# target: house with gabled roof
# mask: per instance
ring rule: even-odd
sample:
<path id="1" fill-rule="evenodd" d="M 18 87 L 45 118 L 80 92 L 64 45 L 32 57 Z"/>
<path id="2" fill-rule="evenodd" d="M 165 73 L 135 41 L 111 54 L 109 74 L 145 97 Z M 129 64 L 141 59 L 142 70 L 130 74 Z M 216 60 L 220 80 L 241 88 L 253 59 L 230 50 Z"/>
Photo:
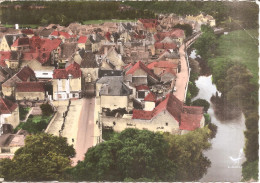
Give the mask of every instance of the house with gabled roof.
<path id="1" fill-rule="evenodd" d="M 149 69 L 140 61 L 138 61 L 135 65 L 130 68 L 125 74 L 125 81 L 130 82 L 135 86 L 142 85 L 142 84 L 147 85 L 151 85 L 155 84 L 159 82 L 159 77 L 156 75 Z"/>
<path id="2" fill-rule="evenodd" d="M 55 69 L 53 73 L 52 85 L 53 87 L 53 99 L 56 100 L 63 100 L 75 98 L 80 98 L 82 89 L 81 88 L 81 84 L 82 72 L 79 65 L 75 62 L 73 62 L 73 63 L 69 65 L 64 69 Z"/>
<path id="3" fill-rule="evenodd" d="M 86 45 L 88 37 L 86 36 L 80 36 L 77 42 L 79 44 L 77 45 L 79 49 L 86 49 Z"/>
<path id="4" fill-rule="evenodd" d="M 104 70 L 122 70 L 123 66 L 125 66 L 125 64 L 123 60 L 122 59 L 122 55 L 117 52 L 115 47 L 111 47 L 111 48 L 107 50 L 106 46 L 105 48 L 106 51 L 105 51 L 103 56 L 102 59 L 101 67 L 100 68 Z"/>
<path id="5" fill-rule="evenodd" d="M 203 113 L 203 107 L 191 106 L 185 106 L 183 102 L 178 99 L 170 92 L 153 110 L 140 110 L 134 109 L 132 115 L 128 114 L 127 117 L 118 118 L 114 118 L 103 116 L 102 117 L 103 126 L 106 127 L 113 128 L 115 131 L 120 132 L 127 128 L 136 128 L 142 130 L 148 130 L 156 132 L 168 132 L 174 134 L 184 134 L 190 131 L 197 130 L 195 129 L 204 127 L 205 120 Z M 152 101 L 155 98 L 151 97 Z"/>
<path id="6" fill-rule="evenodd" d="M 66 32 L 60 31 L 56 31 L 56 30 L 52 32 L 49 36 L 50 39 L 54 38 L 58 38 L 61 39 L 63 43 L 68 42 L 72 42 L 70 41 L 76 40 L 77 36 L 76 35 L 72 35 Z"/>
<path id="7" fill-rule="evenodd" d="M 0 136 L 3 132 L 3 130 L 2 128 L 3 124 L 11 124 L 13 128 L 16 128 L 19 124 L 19 109 L 18 104 L 15 103 L 5 98 L 1 97 L 0 98 Z"/>
<path id="8" fill-rule="evenodd" d="M 26 66 L 25 66 L 18 72 L 9 79 L 2 84 L 2 93 L 6 96 L 11 97 L 15 97 L 15 91 L 16 85 L 18 82 L 22 82 L 37 81 L 37 79 L 34 72 L 30 67 Z"/>
<path id="9" fill-rule="evenodd" d="M 11 51 L 11 47 L 15 42 L 18 38 L 25 38 L 26 36 L 22 34 L 17 34 L 11 35 L 11 34 L 9 35 L 5 35 L 2 40 L 0 46 L 0 51 Z"/>
<path id="10" fill-rule="evenodd" d="M 46 83 L 44 82 L 18 82 L 20 83 L 16 83 L 15 95 L 15 99 L 18 101 L 24 100 L 29 101 L 45 101 L 46 97 L 46 91 L 45 87 Z"/>
<path id="11" fill-rule="evenodd" d="M 16 39 L 16 40 L 11 46 L 11 50 L 14 51 L 29 51 L 29 38 L 27 37 L 23 37 Z"/>
<path id="12" fill-rule="evenodd" d="M 132 90 L 122 81 L 124 80 L 123 76 L 107 76 L 100 78 L 96 83 L 96 96 L 99 103 L 98 105 L 100 105 L 101 109 L 103 108 L 112 110 L 120 108 L 125 108 L 126 110 L 130 110 L 131 108 L 129 98 L 132 93 Z"/>

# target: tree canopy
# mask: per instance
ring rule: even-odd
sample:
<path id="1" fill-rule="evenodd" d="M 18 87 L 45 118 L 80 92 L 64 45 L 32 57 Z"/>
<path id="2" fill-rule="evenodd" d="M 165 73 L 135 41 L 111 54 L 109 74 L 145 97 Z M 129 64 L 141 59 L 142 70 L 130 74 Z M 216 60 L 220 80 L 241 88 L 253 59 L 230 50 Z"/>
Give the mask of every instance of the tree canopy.
<path id="1" fill-rule="evenodd" d="M 211 132 L 206 126 L 205 128 L 196 130 L 185 135 L 175 135 L 156 133 L 145 130 L 127 129 L 120 133 L 115 135 L 109 140 L 89 149 L 85 156 L 85 159 L 76 166 L 68 171 L 71 180 L 84 181 L 191 181 L 198 180 L 206 173 L 207 169 L 210 165 L 210 161 L 203 155 L 203 151 L 209 149 L 211 145 L 209 141 L 211 137 Z"/>
<path id="2" fill-rule="evenodd" d="M 215 54 L 215 51 L 217 46 L 217 42 L 216 35 L 215 35 L 213 30 L 210 26 L 206 25 L 202 25 L 201 28 L 202 35 L 197 39 L 193 46 L 197 50 L 197 54 L 201 56 L 202 58 L 207 59 Z"/>
<path id="3" fill-rule="evenodd" d="M 168 145 L 161 134 L 151 132 L 146 130 L 126 129 L 114 138 L 89 149 L 85 156 L 84 161 L 80 162 L 75 168 L 71 170 L 73 179 L 92 181 L 121 181 L 125 179 L 151 179 L 154 181 L 168 181 L 175 180 L 175 174 L 176 168 L 172 162 L 167 158 Z"/>
<path id="4" fill-rule="evenodd" d="M 75 156 L 75 151 L 72 146 L 67 144 L 67 140 L 66 138 L 54 136 L 49 134 L 42 133 L 40 134 L 27 136 L 25 140 L 25 146 L 17 150 L 12 160 L 5 159 L 1 160 L 0 167 L 1 172 L 6 180 L 11 181 L 42 181 L 57 180 L 61 179 L 65 170 L 70 167 L 71 163 L 70 157 L 71 158 Z"/>
<path id="5" fill-rule="evenodd" d="M 168 153 L 169 158 L 172 160 L 177 167 L 176 174 L 176 181 L 197 181 L 202 178 L 204 174 L 206 174 L 208 168 L 210 167 L 211 163 L 209 159 L 203 155 L 203 150 L 207 150 L 211 147 L 211 143 L 209 141 L 211 137 L 211 131 L 206 127 L 204 128 L 195 130 L 184 135 L 172 135 L 168 133 L 164 134 L 165 139 L 167 140 L 170 146 Z"/>

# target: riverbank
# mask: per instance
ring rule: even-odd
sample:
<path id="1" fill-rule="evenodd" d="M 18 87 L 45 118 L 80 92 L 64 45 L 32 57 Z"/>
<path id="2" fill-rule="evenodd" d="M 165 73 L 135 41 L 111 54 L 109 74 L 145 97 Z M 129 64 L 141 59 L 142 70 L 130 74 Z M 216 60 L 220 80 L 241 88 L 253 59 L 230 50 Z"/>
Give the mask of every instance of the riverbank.
<path id="1" fill-rule="evenodd" d="M 229 121 L 233 120 L 238 121 L 240 115 L 234 115 L 228 114 L 234 109 L 242 110 L 245 115 L 245 119 L 238 125 L 246 125 L 245 132 L 240 132 L 245 138 L 242 149 L 244 149 L 245 156 L 244 163 L 239 167 L 241 176 L 237 181 L 256 180 L 258 179 L 258 169 L 257 165 L 258 159 L 258 114 L 258 89 L 257 85 L 258 79 L 258 45 L 255 41 L 254 37 L 258 34 L 256 30 L 246 31 L 248 30 L 239 30 L 220 36 L 217 40 L 217 46 L 213 53 L 207 61 L 212 71 L 212 79 L 218 89 L 221 93 L 221 97 L 217 97 L 213 98 L 214 104 L 214 109 L 219 111 L 214 111 L 214 115 L 219 114 L 222 118 L 223 124 L 228 125 Z M 201 179 L 208 182 L 211 179 Z M 241 114 L 240 111 L 235 111 L 239 114 Z M 229 150 L 228 146 L 224 151 Z M 235 138 L 232 143 L 236 142 Z M 239 117 L 235 119 L 234 117 Z M 218 138 L 218 133 L 216 138 Z"/>

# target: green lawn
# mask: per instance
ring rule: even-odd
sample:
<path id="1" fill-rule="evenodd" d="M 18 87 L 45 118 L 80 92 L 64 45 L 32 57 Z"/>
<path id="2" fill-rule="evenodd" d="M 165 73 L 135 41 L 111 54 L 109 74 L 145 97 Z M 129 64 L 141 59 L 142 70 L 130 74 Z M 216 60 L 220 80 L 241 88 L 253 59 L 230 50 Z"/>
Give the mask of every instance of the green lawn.
<path id="1" fill-rule="evenodd" d="M 20 120 L 25 120 L 26 115 L 27 115 L 30 110 L 30 107 L 21 107 L 20 105 L 19 110 L 19 114 Z"/>
<path id="2" fill-rule="evenodd" d="M 123 20 L 113 19 L 111 20 L 88 20 L 83 22 L 83 24 L 87 25 L 88 24 L 101 24 L 105 22 L 132 22 L 136 21 L 131 19 L 127 20 Z"/>
<path id="3" fill-rule="evenodd" d="M 20 129 L 26 130 L 27 131 L 32 134 L 39 133 L 46 129 L 49 123 L 49 121 L 52 116 L 52 115 L 50 116 L 30 116 L 26 122 L 22 122 L 14 129 L 15 133 Z"/>
<path id="4" fill-rule="evenodd" d="M 257 37 L 258 39 L 258 34 L 257 30 L 248 30 L 247 32 L 243 30 L 238 30 L 240 31 L 235 31 L 231 32 L 227 35 L 222 35 L 218 40 L 219 45 L 218 48 L 218 55 L 222 55 L 221 56 L 213 58 L 212 60 L 216 60 L 216 61 L 221 58 L 226 58 L 236 62 L 238 62 L 246 65 L 249 70 L 253 73 L 253 77 L 252 82 L 257 84 L 258 82 L 258 42 Z M 252 37 L 256 37 L 255 38 L 251 38 L 248 34 L 249 33 Z"/>
<path id="5" fill-rule="evenodd" d="M 37 123 L 41 121 L 42 120 L 46 122 L 48 122 L 50 120 L 51 116 L 34 116 L 31 118 L 29 118 L 33 121 L 31 122 Z"/>
<path id="6" fill-rule="evenodd" d="M 27 28 L 25 27 L 30 28 L 34 29 L 39 27 L 39 25 L 33 24 L 19 24 L 19 28 L 21 29 L 22 28 Z M 5 27 L 10 28 L 15 28 L 15 25 L 13 24 L 1 24 Z"/>

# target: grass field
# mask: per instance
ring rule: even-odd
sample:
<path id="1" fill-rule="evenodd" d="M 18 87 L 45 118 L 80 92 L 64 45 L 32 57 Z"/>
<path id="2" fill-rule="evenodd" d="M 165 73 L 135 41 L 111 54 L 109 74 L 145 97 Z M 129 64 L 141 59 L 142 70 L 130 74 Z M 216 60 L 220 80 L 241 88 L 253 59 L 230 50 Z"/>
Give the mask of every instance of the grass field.
<path id="1" fill-rule="evenodd" d="M 257 30 L 248 30 L 246 31 L 242 30 L 238 30 L 240 31 L 235 31 L 231 32 L 227 35 L 222 35 L 218 40 L 219 45 L 218 48 L 218 55 L 221 55 L 221 58 L 226 58 L 236 62 L 238 62 L 246 65 L 249 70 L 253 73 L 253 77 L 252 82 L 257 84 L 258 82 L 258 39 L 258 34 Z M 216 56 L 218 57 L 216 57 L 212 59 L 217 61 L 220 57 Z M 251 35 L 252 37 L 249 36 Z"/>
<path id="2" fill-rule="evenodd" d="M 88 20 L 83 22 L 83 24 L 87 25 L 90 24 L 101 24 L 105 22 L 133 22 L 136 20 L 129 20 L 131 19 L 127 20 L 123 20 L 114 19 L 110 20 Z"/>
<path id="3" fill-rule="evenodd" d="M 21 29 L 22 28 L 30 28 L 35 29 L 39 27 L 39 25 L 33 24 L 19 24 L 19 28 Z M 5 27 L 10 28 L 15 28 L 15 25 L 13 24 L 1 24 Z"/>

